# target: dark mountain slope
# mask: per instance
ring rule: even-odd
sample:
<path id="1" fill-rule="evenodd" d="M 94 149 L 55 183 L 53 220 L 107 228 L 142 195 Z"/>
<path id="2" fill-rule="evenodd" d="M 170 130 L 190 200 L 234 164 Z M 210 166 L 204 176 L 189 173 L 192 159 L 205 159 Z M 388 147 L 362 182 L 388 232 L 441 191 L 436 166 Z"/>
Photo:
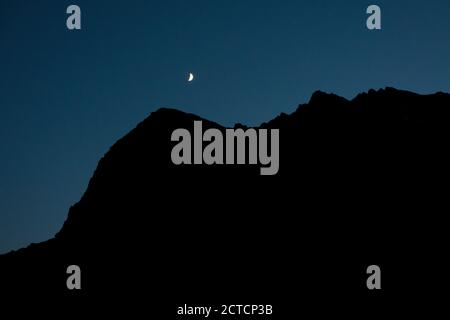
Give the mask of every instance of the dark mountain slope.
<path id="1" fill-rule="evenodd" d="M 412 264 L 424 272 L 442 262 L 441 248 L 445 237 L 440 222 L 444 214 L 449 157 L 447 150 L 450 114 L 450 94 L 421 95 L 387 88 L 361 94 L 350 101 L 332 94 L 315 92 L 308 103 L 300 106 L 292 115 L 282 114 L 260 127 L 280 129 L 280 170 L 276 176 L 259 176 L 259 166 L 240 165 L 230 166 L 174 166 L 170 159 L 172 130 L 192 127 L 197 116 L 170 109 L 161 109 L 153 113 L 112 147 L 100 161 L 84 195 L 70 210 L 66 222 L 54 239 L 0 257 L 0 276 L 5 290 L 64 296 L 68 299 L 78 296 L 90 299 L 118 301 L 123 308 L 128 300 L 138 310 L 150 302 L 155 304 L 154 314 L 164 315 L 177 303 L 203 302 L 226 303 L 230 302 L 279 303 L 279 309 L 290 314 L 299 298 L 312 309 L 318 306 L 316 301 L 329 299 L 332 306 L 344 308 L 343 300 L 357 301 L 362 308 L 375 300 L 368 300 L 365 269 L 370 264 L 378 264 L 386 270 L 384 295 L 375 296 L 376 302 L 390 307 L 397 296 L 429 284 L 430 278 L 417 277 L 414 286 L 410 281 Z M 83 271 L 83 289 L 79 292 L 68 291 L 65 286 L 66 266 L 77 263 Z M 224 130 L 220 125 L 203 120 L 204 130 L 213 127 Z"/>

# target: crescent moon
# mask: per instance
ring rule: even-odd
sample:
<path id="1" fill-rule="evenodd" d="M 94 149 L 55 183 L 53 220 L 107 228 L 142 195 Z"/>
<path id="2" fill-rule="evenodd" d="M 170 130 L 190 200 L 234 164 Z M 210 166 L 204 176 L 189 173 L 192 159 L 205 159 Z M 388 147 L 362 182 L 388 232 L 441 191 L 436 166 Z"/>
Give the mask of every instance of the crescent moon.
<path id="1" fill-rule="evenodd" d="M 191 73 L 189 73 L 188 83 L 189 82 L 190 82 L 194 80 L 194 75 Z"/>

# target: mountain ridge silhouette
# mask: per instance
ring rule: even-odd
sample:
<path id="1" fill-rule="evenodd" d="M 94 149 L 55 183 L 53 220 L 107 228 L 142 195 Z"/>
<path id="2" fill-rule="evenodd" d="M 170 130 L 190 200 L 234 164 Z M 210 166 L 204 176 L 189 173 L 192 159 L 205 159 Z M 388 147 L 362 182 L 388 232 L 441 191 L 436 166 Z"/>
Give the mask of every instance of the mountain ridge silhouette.
<path id="1" fill-rule="evenodd" d="M 112 146 L 100 160 L 81 199 L 69 209 L 68 216 L 60 231 L 50 240 L 0 256 L 0 276 L 4 289 L 75 295 L 66 289 L 66 266 L 79 264 L 85 278 L 82 292 L 91 296 L 120 295 L 127 291 L 136 299 L 137 288 L 156 286 L 162 295 L 178 301 L 189 294 L 199 299 L 207 297 L 197 286 L 222 298 L 237 288 L 236 297 L 256 296 L 266 300 L 287 281 L 309 289 L 313 298 L 321 292 L 344 290 L 344 297 L 362 299 L 358 276 L 364 277 L 364 267 L 376 261 L 396 275 L 401 275 L 405 266 L 418 256 L 430 263 L 440 261 L 441 232 L 437 208 L 442 205 L 444 193 L 437 183 L 444 182 L 448 174 L 445 144 L 449 131 L 450 95 L 445 93 L 421 95 L 388 87 L 359 94 L 351 100 L 319 91 L 314 92 L 308 103 L 302 104 L 291 114 L 282 113 L 258 127 L 280 129 L 280 170 L 276 176 L 260 177 L 258 167 L 247 165 L 211 166 L 202 165 L 176 166 L 170 160 L 171 147 L 170 134 L 177 128 L 192 129 L 193 120 L 202 120 L 204 129 L 215 128 L 224 131 L 225 127 L 192 114 L 168 108 L 159 108 Z M 395 285 L 391 284 L 392 296 L 410 286 L 404 273 Z M 327 268 L 337 262 L 344 278 L 334 279 Z M 436 230 L 423 239 L 415 234 L 418 227 Z M 297 279 L 297 269 L 304 274 L 321 275 L 310 279 Z M 219 277 L 222 286 L 220 290 L 209 281 Z M 267 274 L 275 276 L 268 277 L 263 285 L 259 280 Z M 149 269 L 159 279 L 148 278 Z M 297 251 L 304 259 L 298 262 Z M 426 286 L 426 281 L 415 286 Z M 235 127 L 247 127 L 237 123 Z M 415 212 L 426 212 L 429 216 Z"/>

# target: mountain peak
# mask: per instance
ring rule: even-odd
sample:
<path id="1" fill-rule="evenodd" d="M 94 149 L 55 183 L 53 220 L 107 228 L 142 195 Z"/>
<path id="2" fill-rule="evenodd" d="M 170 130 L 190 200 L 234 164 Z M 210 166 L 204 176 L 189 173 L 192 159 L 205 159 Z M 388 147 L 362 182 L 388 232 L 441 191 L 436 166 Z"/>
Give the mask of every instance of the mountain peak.
<path id="1" fill-rule="evenodd" d="M 348 100 L 344 98 L 333 93 L 328 93 L 318 90 L 313 93 L 308 103 L 308 104 L 312 105 L 325 104 L 341 104 L 347 102 L 348 102 Z"/>

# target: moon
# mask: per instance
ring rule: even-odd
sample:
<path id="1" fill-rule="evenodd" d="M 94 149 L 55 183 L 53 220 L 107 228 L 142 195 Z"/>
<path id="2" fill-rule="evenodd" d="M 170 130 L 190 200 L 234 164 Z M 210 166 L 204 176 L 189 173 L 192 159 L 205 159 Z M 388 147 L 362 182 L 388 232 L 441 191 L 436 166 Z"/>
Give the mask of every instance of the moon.
<path id="1" fill-rule="evenodd" d="M 189 73 L 188 82 L 192 82 L 194 79 L 194 75 L 191 73 Z"/>

